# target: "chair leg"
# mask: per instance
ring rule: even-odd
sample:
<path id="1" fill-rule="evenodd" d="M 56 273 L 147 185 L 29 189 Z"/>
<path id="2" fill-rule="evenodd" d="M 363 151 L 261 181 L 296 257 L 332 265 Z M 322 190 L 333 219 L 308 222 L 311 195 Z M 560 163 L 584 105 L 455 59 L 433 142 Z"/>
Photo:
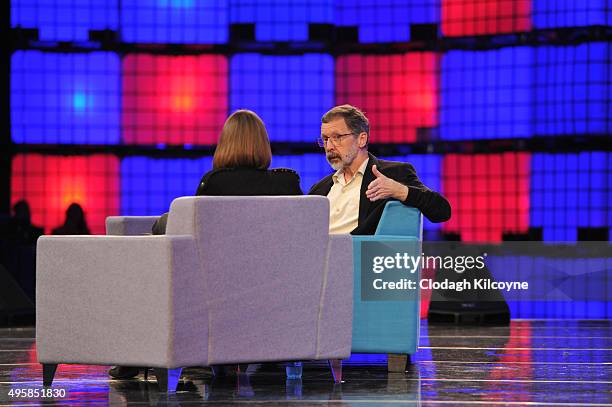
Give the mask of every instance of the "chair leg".
<path id="1" fill-rule="evenodd" d="M 182 370 L 182 368 L 173 369 L 155 368 L 154 367 L 153 371 L 157 379 L 158 384 L 160 392 L 176 392 L 178 384 Z"/>
<path id="2" fill-rule="evenodd" d="M 342 360 L 338 359 L 328 359 L 328 364 L 332 373 L 332 378 L 333 376 L 334 383 L 341 383 L 343 382 L 342 377 Z"/>
<path id="3" fill-rule="evenodd" d="M 43 386 L 51 386 L 58 366 L 58 364 L 42 364 L 43 374 Z"/>
<path id="4" fill-rule="evenodd" d="M 210 366 L 213 376 L 216 377 L 221 377 L 226 375 L 225 369 L 224 369 L 223 365 L 212 365 Z"/>
<path id="5" fill-rule="evenodd" d="M 408 366 L 410 362 L 410 355 L 406 354 L 388 354 L 388 372 L 399 373 L 403 373 L 407 371 Z"/>

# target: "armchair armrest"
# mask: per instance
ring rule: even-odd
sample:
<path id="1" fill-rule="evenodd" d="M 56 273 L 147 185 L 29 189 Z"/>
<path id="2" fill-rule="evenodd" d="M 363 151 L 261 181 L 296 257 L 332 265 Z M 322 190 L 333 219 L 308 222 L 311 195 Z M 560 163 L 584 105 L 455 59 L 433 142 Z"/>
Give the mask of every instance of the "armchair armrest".
<path id="1" fill-rule="evenodd" d="M 37 242 L 37 316 L 36 330 L 38 358 L 41 363 L 66 363 L 111 364 L 173 368 L 188 365 L 205 365 L 207 361 L 208 315 L 205 301 L 201 300 L 205 292 L 204 281 L 198 264 L 195 244 L 192 236 L 43 236 Z"/>
<path id="2" fill-rule="evenodd" d="M 160 216 L 110 216 L 106 218 L 106 235 L 113 235 L 130 236 L 137 235 L 150 234 L 152 230 L 152 226 L 159 217 Z"/>

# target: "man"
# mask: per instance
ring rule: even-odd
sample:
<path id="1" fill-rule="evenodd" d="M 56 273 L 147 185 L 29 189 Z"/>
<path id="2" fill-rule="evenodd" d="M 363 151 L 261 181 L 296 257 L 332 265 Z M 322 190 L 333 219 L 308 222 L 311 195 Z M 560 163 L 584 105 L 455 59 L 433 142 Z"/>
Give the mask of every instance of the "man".
<path id="1" fill-rule="evenodd" d="M 391 199 L 397 200 L 408 206 L 418 208 L 431 222 L 445 222 L 451 217 L 451 208 L 447 200 L 440 194 L 429 189 L 418 179 L 414 167 L 409 164 L 378 159 L 368 152 L 369 132 L 369 121 L 359 109 L 350 105 L 341 105 L 333 108 L 322 117 L 321 136 L 319 143 L 325 150 L 327 160 L 336 172 L 324 178 L 312 187 L 308 194 L 327 196 L 330 200 L 330 233 L 349 233 L 357 235 L 374 234 L 386 202 Z"/>

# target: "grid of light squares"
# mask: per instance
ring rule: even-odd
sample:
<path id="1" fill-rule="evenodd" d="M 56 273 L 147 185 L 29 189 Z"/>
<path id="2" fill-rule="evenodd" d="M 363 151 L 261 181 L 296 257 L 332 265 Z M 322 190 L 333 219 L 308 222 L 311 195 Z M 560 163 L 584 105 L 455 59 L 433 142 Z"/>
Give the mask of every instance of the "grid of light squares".
<path id="1" fill-rule="evenodd" d="M 576 241 L 578 237 L 578 227 L 609 227 L 612 223 L 612 210 L 609 206 L 612 202 L 612 153 L 602 152 L 585 152 L 576 154 L 534 154 L 532 158 L 530 213 L 532 227 L 542 227 L 544 241 Z M 608 238 L 612 240 L 612 232 Z"/>
<path id="2" fill-rule="evenodd" d="M 529 47 L 509 47 L 496 50 L 482 51 L 449 51 L 442 57 L 441 72 L 440 111 L 440 137 L 447 140 L 484 139 L 530 137 L 533 132 L 533 82 L 534 50 Z"/>
<path id="3" fill-rule="evenodd" d="M 307 54 L 300 56 L 271 56 L 247 53 L 233 55 L 230 64 L 230 111 L 243 108 L 254 110 L 265 122 L 271 141 L 288 142 L 310 142 L 315 143 L 320 134 L 320 116 L 334 105 L 334 61 L 331 55 L 321 54 Z"/>
<path id="4" fill-rule="evenodd" d="M 17 51 L 11 57 L 11 135 L 14 142 L 19 143 L 48 144 L 118 144 L 120 140 L 120 102 L 121 92 L 120 79 L 121 69 L 118 54 L 108 52 L 76 53 L 71 54 L 51 53 L 36 51 Z"/>
<path id="5" fill-rule="evenodd" d="M 255 40 L 260 41 L 307 41 L 309 37 L 309 27 L 310 23 L 319 24 L 332 24 L 334 20 L 334 0 L 230 0 L 230 23 L 255 24 Z"/>

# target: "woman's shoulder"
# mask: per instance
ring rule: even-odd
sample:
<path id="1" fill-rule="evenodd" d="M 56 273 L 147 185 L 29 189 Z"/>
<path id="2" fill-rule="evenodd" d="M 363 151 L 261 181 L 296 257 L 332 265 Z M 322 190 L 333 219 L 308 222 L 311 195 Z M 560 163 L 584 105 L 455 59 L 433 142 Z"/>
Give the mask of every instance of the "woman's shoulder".
<path id="1" fill-rule="evenodd" d="M 301 183 L 300 178 L 297 172 L 291 169 L 287 168 L 275 168 L 267 170 L 271 184 L 277 184 L 278 187 L 277 194 L 294 195 L 303 195 L 300 184 Z"/>
<path id="2" fill-rule="evenodd" d="M 202 192 L 206 190 L 206 189 L 210 183 L 211 178 L 212 178 L 217 174 L 229 171 L 233 171 L 235 169 L 231 168 L 219 168 L 217 169 L 213 169 L 205 173 L 202 177 L 197 189 L 196 194 L 197 195 L 202 195 Z"/>
<path id="3" fill-rule="evenodd" d="M 291 178 L 295 178 L 298 182 L 299 184 L 300 179 L 299 175 L 295 170 L 281 167 L 281 168 L 268 169 L 267 171 L 274 176 L 279 176 Z"/>
<path id="4" fill-rule="evenodd" d="M 288 168 L 260 169 L 241 167 L 234 167 L 232 168 L 224 168 L 214 169 L 208 172 L 203 176 L 197 191 L 195 195 L 203 195 L 209 192 L 216 194 L 223 192 L 226 193 L 234 193 L 235 186 L 240 190 L 250 191 L 251 189 L 265 195 L 269 189 L 271 194 L 278 189 L 274 187 L 281 188 L 277 191 L 287 191 L 286 194 L 301 194 L 300 183 L 300 178 L 297 172 Z"/>
<path id="5" fill-rule="evenodd" d="M 242 167 L 234 167 L 230 168 L 220 168 L 209 171 L 203 176 L 202 180 L 209 180 L 214 177 L 225 175 L 230 176 L 242 176 L 247 175 L 280 178 L 296 179 L 299 183 L 300 178 L 298 173 L 295 170 L 286 168 L 261 169 Z"/>

